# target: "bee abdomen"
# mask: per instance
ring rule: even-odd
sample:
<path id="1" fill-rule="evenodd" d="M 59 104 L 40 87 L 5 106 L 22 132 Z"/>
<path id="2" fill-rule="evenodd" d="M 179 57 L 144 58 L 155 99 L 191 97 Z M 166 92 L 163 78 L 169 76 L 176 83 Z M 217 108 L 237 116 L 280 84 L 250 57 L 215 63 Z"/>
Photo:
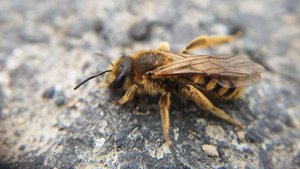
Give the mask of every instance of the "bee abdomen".
<path id="1" fill-rule="evenodd" d="M 207 92 L 212 94 L 220 99 L 225 100 L 230 100 L 235 99 L 240 97 L 243 91 L 243 88 L 239 87 L 235 87 L 227 88 L 220 85 L 215 79 L 210 77 L 205 77 L 197 76 L 193 78 L 194 83 L 195 83 L 199 85 Z"/>
<path id="2" fill-rule="evenodd" d="M 227 88 L 227 91 L 222 95 L 218 95 L 221 97 L 226 100 L 231 100 L 239 98 L 243 92 L 243 88 L 239 87 L 235 87 L 231 88 Z M 219 92 L 218 94 L 220 94 Z"/>

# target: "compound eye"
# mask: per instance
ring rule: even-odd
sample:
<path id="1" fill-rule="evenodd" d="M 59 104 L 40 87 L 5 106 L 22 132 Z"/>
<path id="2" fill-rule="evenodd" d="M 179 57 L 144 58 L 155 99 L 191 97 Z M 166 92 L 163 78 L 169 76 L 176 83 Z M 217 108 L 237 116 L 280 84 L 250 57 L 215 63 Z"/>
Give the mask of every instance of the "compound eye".
<path id="1" fill-rule="evenodd" d="M 111 84 L 110 86 L 112 89 L 116 89 L 121 88 L 124 82 L 126 76 L 130 74 L 131 70 L 131 61 L 130 57 L 125 57 L 123 58 L 122 59 L 120 63 L 119 68 L 119 69 L 117 73 L 116 78 Z"/>
<path id="2" fill-rule="evenodd" d="M 116 78 L 110 85 L 110 86 L 112 89 L 116 89 L 121 88 L 125 79 L 125 75 L 123 74 L 119 74 Z"/>

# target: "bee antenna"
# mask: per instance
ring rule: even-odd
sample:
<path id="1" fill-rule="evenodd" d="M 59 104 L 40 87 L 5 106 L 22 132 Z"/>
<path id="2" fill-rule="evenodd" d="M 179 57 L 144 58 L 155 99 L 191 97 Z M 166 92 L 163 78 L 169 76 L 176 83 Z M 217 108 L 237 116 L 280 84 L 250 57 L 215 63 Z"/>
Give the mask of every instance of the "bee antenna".
<path id="1" fill-rule="evenodd" d="M 103 57 L 108 61 L 109 61 L 110 65 L 113 66 L 114 66 L 112 62 L 109 57 L 99 52 L 96 52 L 96 54 Z"/>
<path id="2" fill-rule="evenodd" d="M 77 89 L 82 85 L 92 79 L 102 75 L 108 72 L 111 72 L 113 70 L 107 70 L 105 71 L 104 71 L 98 74 L 92 76 L 86 79 L 77 85 L 74 89 L 75 91 Z"/>

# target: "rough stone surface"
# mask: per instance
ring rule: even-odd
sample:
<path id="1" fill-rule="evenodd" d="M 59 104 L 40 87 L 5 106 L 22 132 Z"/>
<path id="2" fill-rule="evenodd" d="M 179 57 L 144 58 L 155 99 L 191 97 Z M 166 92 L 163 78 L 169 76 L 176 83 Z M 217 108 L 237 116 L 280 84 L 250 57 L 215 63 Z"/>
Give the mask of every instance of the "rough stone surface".
<path id="1" fill-rule="evenodd" d="M 300 0 L 271 0 L 267 1 L 253 0 L 244 1 L 232 0 L 222 2 L 217 0 L 161 1 L 149 1 L 131 0 L 109 1 L 90 0 L 86 1 L 40 1 L 36 0 L 20 1 L 3 0 L 0 6 L 0 168 L 157 168 L 299 168 L 300 160 L 300 65 L 300 39 Z M 226 53 L 244 55 L 263 65 L 266 69 L 261 82 L 248 88 L 241 100 L 228 103 L 215 103 L 246 126 L 243 131 L 238 131 L 232 126 L 216 118 L 189 102 L 184 102 L 177 98 L 172 99 L 170 135 L 173 143 L 170 151 L 162 146 L 162 134 L 157 97 L 140 97 L 130 103 L 120 107 L 115 104 L 123 93 L 114 93 L 96 84 L 101 81 L 101 77 L 74 91 L 74 86 L 85 77 L 106 69 L 109 64 L 106 58 L 95 54 L 99 52 L 112 59 L 125 54 L 130 54 L 137 50 L 155 48 L 160 41 L 169 41 L 172 50 L 180 50 L 190 39 L 202 34 L 231 33 L 241 29 L 243 36 L 231 45 L 226 45 L 206 50 L 199 51 L 199 53 Z M 206 144 L 216 147 L 219 155 L 215 157 L 208 156 L 201 148 Z M 56 90 L 44 99 L 43 93 L 54 86 L 62 92 L 54 97 Z"/>

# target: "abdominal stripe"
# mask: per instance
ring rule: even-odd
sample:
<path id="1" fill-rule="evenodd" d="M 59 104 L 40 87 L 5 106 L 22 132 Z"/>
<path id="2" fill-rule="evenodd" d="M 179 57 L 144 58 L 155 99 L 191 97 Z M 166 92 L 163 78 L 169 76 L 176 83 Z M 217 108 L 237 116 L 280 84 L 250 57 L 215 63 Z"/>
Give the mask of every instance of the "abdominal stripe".
<path id="1" fill-rule="evenodd" d="M 229 88 L 227 91 L 227 92 L 224 93 L 223 96 L 228 96 L 232 94 L 235 90 L 236 88 L 234 86 L 233 88 Z"/>

